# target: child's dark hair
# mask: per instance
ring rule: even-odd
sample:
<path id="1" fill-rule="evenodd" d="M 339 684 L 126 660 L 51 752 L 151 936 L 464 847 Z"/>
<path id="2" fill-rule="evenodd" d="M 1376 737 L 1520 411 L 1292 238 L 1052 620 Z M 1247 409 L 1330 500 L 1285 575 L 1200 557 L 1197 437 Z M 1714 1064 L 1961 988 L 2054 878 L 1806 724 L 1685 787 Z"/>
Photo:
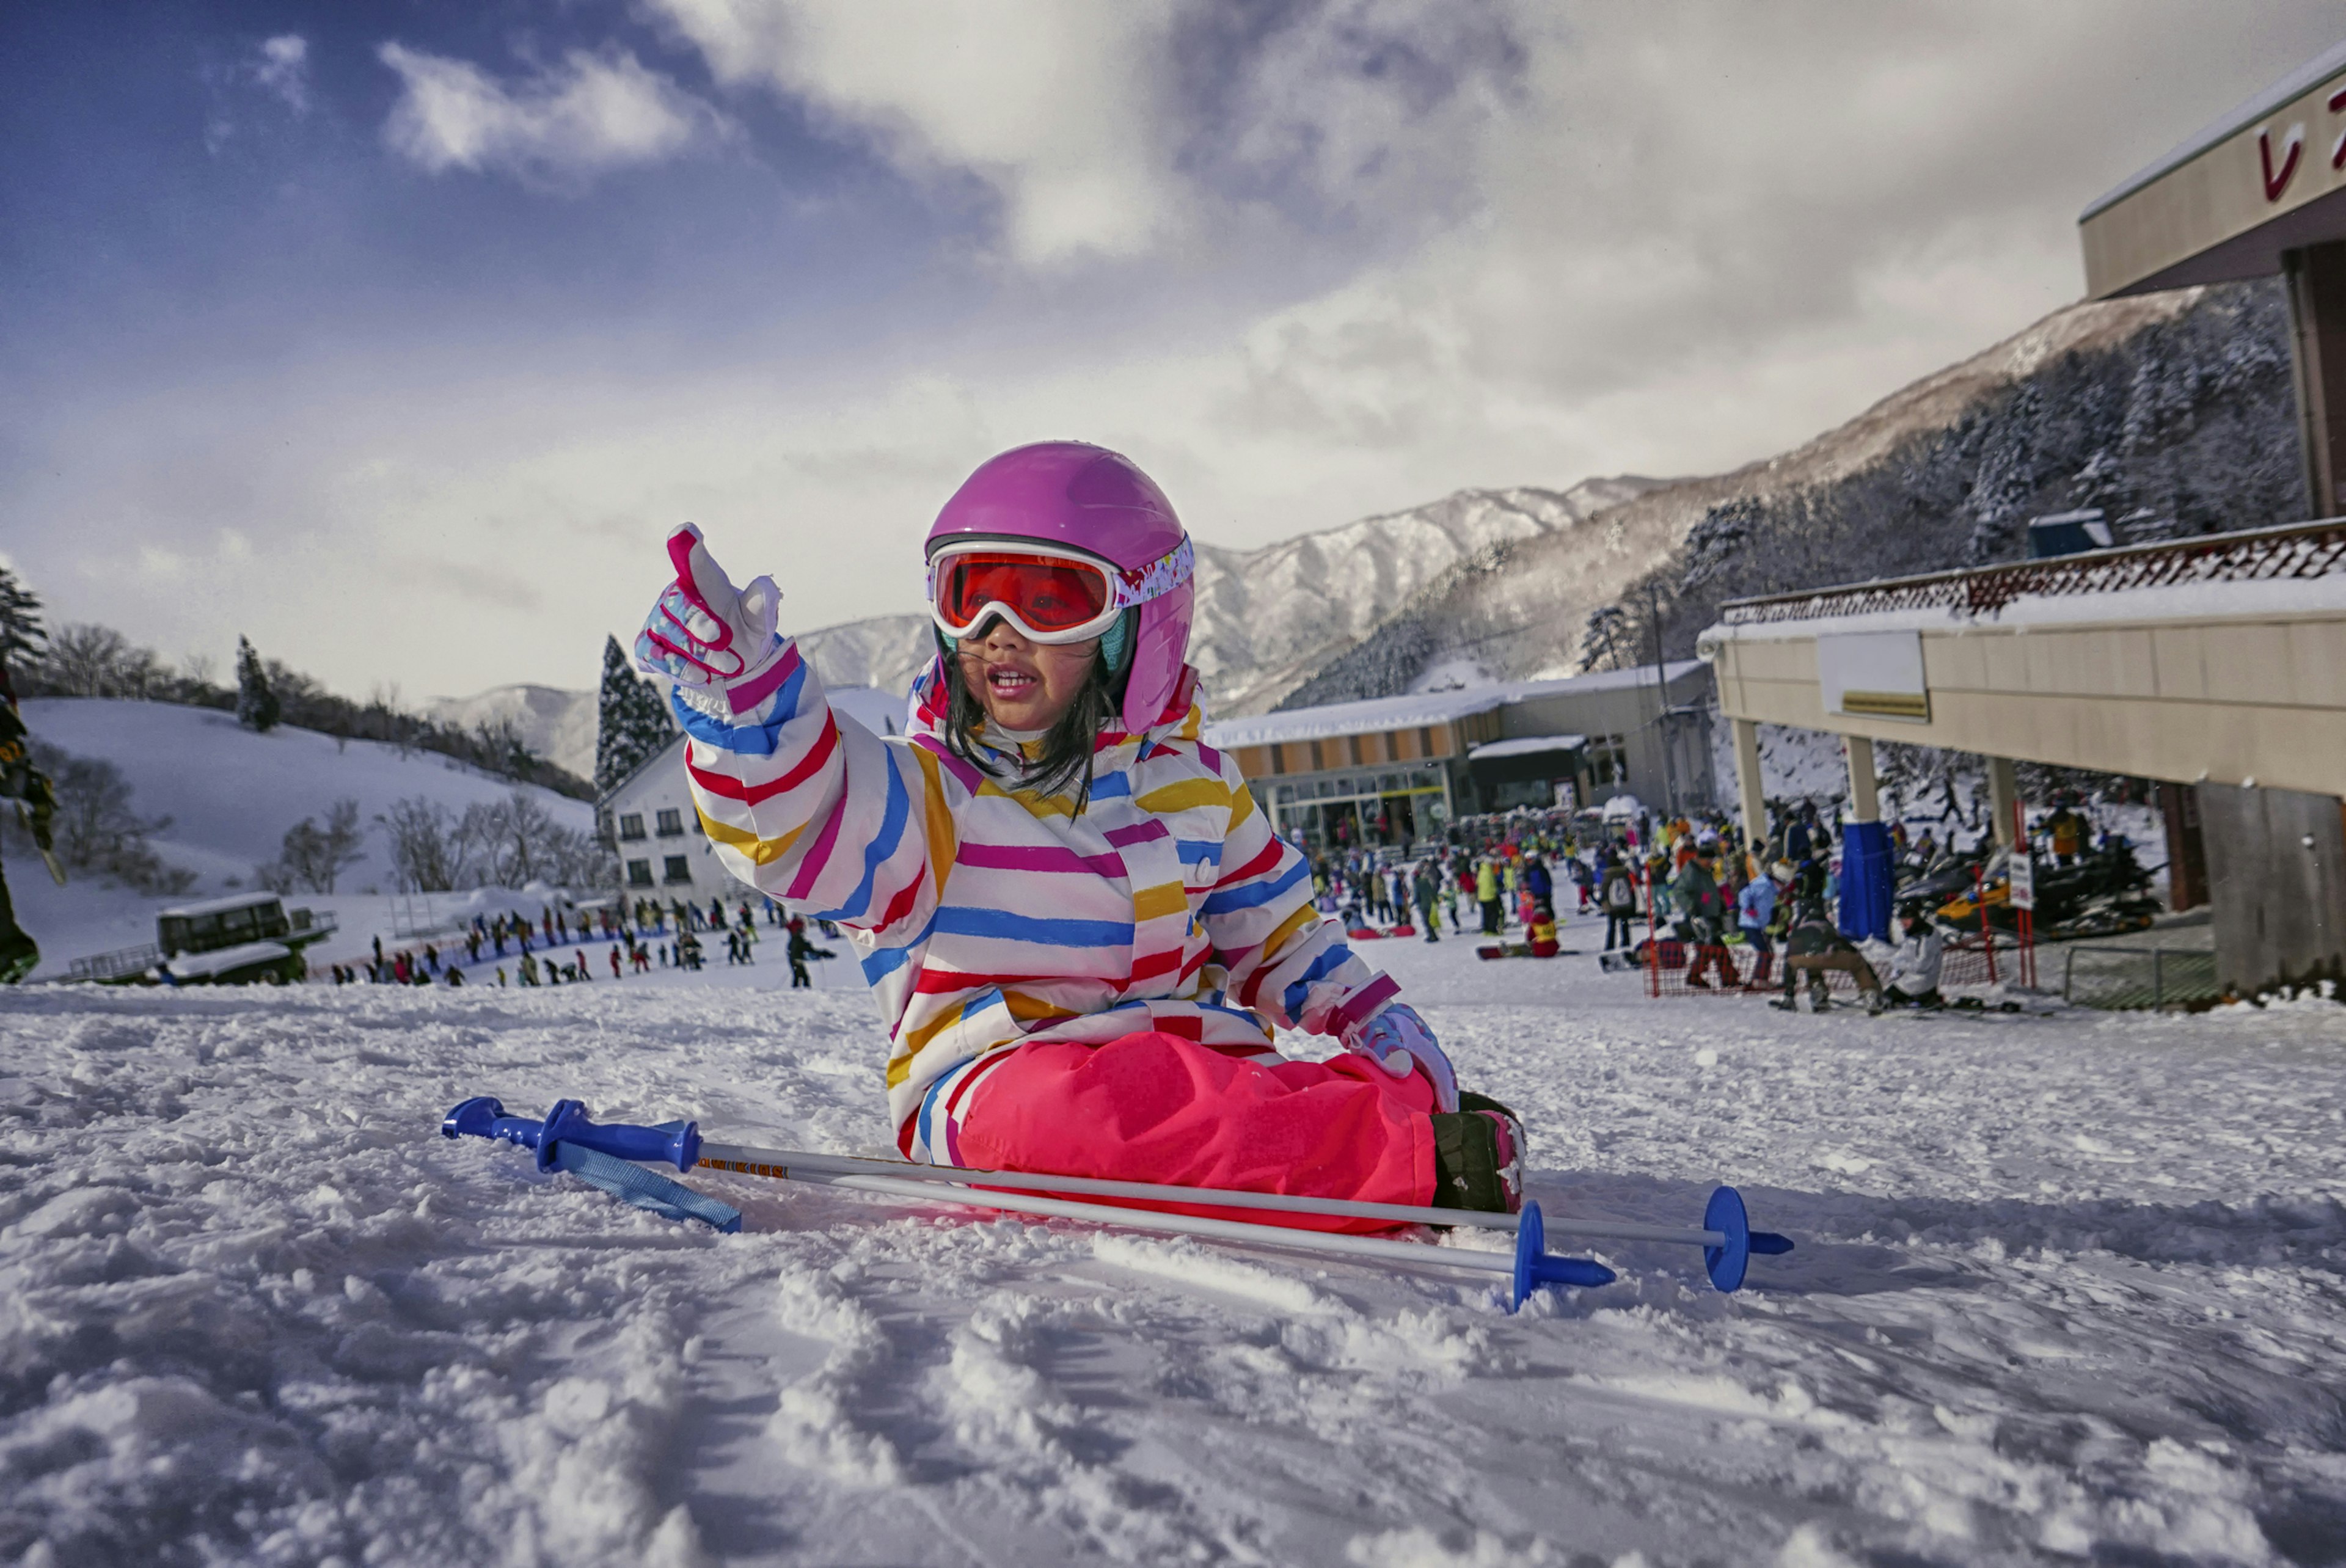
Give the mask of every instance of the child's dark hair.
<path id="1" fill-rule="evenodd" d="M 1117 716 L 1122 700 L 1103 653 L 1096 651 L 1082 685 L 1064 714 L 1044 736 L 1039 755 L 1024 766 L 1017 778 L 1018 786 L 1049 797 L 1076 789 L 1075 815 L 1081 815 L 1087 805 L 1092 778 L 1092 761 L 1096 738 Z M 977 752 L 975 737 L 988 716 L 963 677 L 960 657 L 949 651 L 943 660 L 948 702 L 945 743 L 952 755 L 988 773 L 994 769 Z"/>

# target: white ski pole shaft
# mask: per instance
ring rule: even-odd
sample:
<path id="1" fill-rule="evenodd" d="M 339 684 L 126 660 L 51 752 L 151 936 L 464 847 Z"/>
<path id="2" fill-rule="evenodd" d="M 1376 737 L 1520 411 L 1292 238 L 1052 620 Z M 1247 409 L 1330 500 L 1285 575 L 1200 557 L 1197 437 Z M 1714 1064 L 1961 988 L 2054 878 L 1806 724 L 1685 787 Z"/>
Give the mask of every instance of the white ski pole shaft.
<path id="1" fill-rule="evenodd" d="M 894 1180 L 1046 1193 L 1067 1192 L 1159 1202 L 1179 1202 L 1219 1208 L 1303 1213 L 1411 1224 L 1470 1227 L 1511 1231 L 1519 1227 L 1518 1215 L 1401 1205 L 1016 1172 L 994 1172 L 705 1142 L 699 1164 L 787 1177 L 807 1173 L 838 1176 L 872 1176 Z M 1586 1237 L 1716 1247 L 1724 1242 L 1722 1232 L 1618 1222 L 1582 1221 L 1565 1217 L 1548 1219 L 1549 1232 Z"/>
<path id="2" fill-rule="evenodd" d="M 898 1176 L 823 1173 L 802 1166 L 790 1169 L 785 1179 L 914 1200 L 955 1202 L 979 1207 L 1108 1224 L 1132 1228 L 1416 1265 L 1442 1265 L 1493 1274 L 1513 1274 L 1515 1261 L 1512 1253 L 1484 1252 L 1373 1237 L 1311 1231 L 1232 1220 L 1163 1213 L 1011 1192 L 940 1194 L 936 1185 Z"/>

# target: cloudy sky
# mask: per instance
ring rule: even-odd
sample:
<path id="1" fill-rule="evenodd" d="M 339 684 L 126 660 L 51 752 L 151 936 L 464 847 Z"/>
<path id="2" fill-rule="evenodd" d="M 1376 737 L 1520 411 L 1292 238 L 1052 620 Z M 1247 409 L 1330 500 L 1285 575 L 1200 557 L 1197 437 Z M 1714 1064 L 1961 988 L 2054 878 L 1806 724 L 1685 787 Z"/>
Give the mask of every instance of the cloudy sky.
<path id="1" fill-rule="evenodd" d="M 697 519 L 740 576 L 772 571 L 791 627 L 918 607 L 917 541 L 939 503 L 984 455 L 1026 440 L 1072 435 L 1122 447 L 1157 474 L 1201 538 L 1253 545 L 1474 485 L 1566 485 L 1591 473 L 1710 472 L 1784 448 L 2079 295 L 2076 213 L 2097 193 L 2346 32 L 2325 4 L 1475 4 L 1469 0 L 363 0 L 247 5 L 118 2 L 4 8 L 0 43 L 0 555 L 48 599 L 53 620 L 101 619 L 168 653 L 227 657 L 238 634 L 356 696 L 393 680 L 412 698 L 517 681 L 591 685 L 604 632 L 630 630 L 659 583 L 665 528 Z"/>

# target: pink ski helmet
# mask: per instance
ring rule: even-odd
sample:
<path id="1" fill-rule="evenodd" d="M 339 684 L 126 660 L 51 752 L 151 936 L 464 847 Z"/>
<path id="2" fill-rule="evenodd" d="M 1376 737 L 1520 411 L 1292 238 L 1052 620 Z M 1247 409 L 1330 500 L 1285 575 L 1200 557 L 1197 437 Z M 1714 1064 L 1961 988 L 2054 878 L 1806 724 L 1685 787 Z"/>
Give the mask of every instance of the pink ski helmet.
<path id="1" fill-rule="evenodd" d="M 1192 614 L 1194 555 L 1190 541 L 1164 494 L 1133 462 L 1116 452 L 1083 443 L 1050 441 L 1013 449 L 984 463 L 946 502 L 926 538 L 923 557 L 932 563 L 944 546 L 965 541 L 1033 545 L 1088 558 L 1107 568 L 1116 602 L 1127 612 L 1101 639 L 1112 670 L 1124 679 L 1122 716 L 1126 729 L 1137 734 L 1159 718 L 1181 677 Z"/>

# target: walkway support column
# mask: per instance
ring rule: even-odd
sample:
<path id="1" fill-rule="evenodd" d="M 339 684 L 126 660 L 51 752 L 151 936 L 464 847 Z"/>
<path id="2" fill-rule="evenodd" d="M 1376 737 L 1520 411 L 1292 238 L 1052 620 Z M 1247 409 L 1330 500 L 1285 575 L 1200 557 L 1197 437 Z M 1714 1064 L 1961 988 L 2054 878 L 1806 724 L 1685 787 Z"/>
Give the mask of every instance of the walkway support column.
<path id="1" fill-rule="evenodd" d="M 2007 850 L 2013 848 L 2016 838 L 2015 818 L 2017 799 L 2016 767 L 2013 759 L 1990 757 L 1987 760 L 1990 795 L 1990 811 L 1995 844 Z"/>
<path id="2" fill-rule="evenodd" d="M 1881 820 L 1873 743 L 1868 737 L 1846 736 L 1844 741 L 1851 790 L 1851 820 L 1854 822 L 1877 822 Z"/>
<path id="3" fill-rule="evenodd" d="M 1890 940 L 1894 881 L 1888 834 L 1881 821 L 1872 740 L 1864 737 L 1844 736 L 1851 787 L 1850 820 L 1842 827 L 1838 929 L 1851 939 Z"/>
<path id="4" fill-rule="evenodd" d="M 1739 804 L 1746 846 L 1754 852 L 1769 835 L 1756 721 L 1743 718 L 1730 719 Z"/>

